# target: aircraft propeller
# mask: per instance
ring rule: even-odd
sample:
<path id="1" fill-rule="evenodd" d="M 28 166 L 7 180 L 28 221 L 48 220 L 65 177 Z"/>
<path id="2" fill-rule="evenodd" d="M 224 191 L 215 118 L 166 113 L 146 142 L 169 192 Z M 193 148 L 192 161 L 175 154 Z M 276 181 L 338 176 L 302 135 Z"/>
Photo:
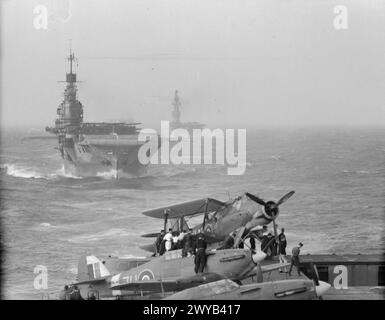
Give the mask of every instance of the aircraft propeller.
<path id="1" fill-rule="evenodd" d="M 246 194 L 250 199 L 263 206 L 264 206 L 265 212 L 268 217 L 273 220 L 278 216 L 279 212 L 279 206 L 288 200 L 295 192 L 296 191 L 290 191 L 290 192 L 284 195 L 281 199 L 276 202 L 272 201 L 268 201 L 266 202 L 260 198 L 252 194 L 247 192 Z"/>

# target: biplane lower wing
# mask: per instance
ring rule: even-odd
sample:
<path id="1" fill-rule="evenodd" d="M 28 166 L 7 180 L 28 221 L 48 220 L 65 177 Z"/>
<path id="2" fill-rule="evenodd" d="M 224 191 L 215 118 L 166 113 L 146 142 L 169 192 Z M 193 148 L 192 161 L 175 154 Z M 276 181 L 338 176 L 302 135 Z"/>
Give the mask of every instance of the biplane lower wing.
<path id="1" fill-rule="evenodd" d="M 150 252 L 155 252 L 155 244 L 153 243 L 151 244 L 143 245 L 139 247 L 140 249 Z"/>
<path id="2" fill-rule="evenodd" d="M 223 279 L 223 276 L 215 273 L 205 273 L 200 275 L 196 275 L 191 277 L 179 279 L 149 280 L 140 280 L 132 282 L 119 284 L 114 285 L 109 288 L 112 290 L 119 290 L 136 291 L 156 293 L 163 292 L 174 292 L 201 285 L 207 283 L 217 281 Z"/>
<path id="3" fill-rule="evenodd" d="M 147 210 L 142 212 L 142 214 L 153 218 L 164 219 L 167 213 L 167 218 L 171 219 L 202 214 L 207 212 L 211 212 L 216 211 L 221 208 L 225 205 L 225 203 L 215 199 L 209 198 L 205 198 L 171 205 L 163 207 Z"/>
<path id="4" fill-rule="evenodd" d="M 159 234 L 159 232 L 155 232 L 153 233 L 149 233 L 141 235 L 141 237 L 148 238 L 156 238 Z"/>

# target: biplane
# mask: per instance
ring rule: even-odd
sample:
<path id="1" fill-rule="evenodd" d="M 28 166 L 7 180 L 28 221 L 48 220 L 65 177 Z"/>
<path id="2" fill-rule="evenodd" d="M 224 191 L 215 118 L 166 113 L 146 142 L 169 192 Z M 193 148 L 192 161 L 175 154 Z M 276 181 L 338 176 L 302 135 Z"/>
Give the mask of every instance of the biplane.
<path id="1" fill-rule="evenodd" d="M 288 200 L 296 191 L 291 191 L 285 195 L 278 201 L 265 201 L 258 197 L 250 193 L 246 193 L 234 199 L 224 202 L 211 198 L 199 199 L 148 210 L 142 212 L 143 215 L 164 220 L 163 228 L 166 232 L 170 228 L 174 231 L 180 231 L 189 229 L 187 220 L 196 216 L 203 215 L 203 222 L 192 227 L 194 233 L 204 232 L 207 243 L 216 243 L 222 241 L 231 233 L 238 229 L 238 242 L 247 236 L 255 227 L 266 225 L 273 222 L 275 233 L 275 237 L 277 237 L 276 226 L 275 221 L 279 214 L 279 206 Z M 155 252 L 155 244 L 141 246 L 142 249 Z M 144 234 L 143 237 L 156 237 L 160 233 L 156 233 Z"/>

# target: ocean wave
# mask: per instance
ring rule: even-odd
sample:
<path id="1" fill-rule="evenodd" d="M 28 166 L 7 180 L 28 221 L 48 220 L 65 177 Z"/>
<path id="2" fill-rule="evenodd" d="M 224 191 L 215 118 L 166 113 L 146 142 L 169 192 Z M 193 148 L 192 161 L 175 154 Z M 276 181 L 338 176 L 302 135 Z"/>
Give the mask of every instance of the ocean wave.
<path id="1" fill-rule="evenodd" d="M 15 177 L 28 179 L 32 178 L 39 179 L 46 178 L 44 175 L 38 172 L 34 169 L 30 167 L 19 167 L 13 164 L 6 164 L 1 166 L 1 171 L 3 171 L 8 175 Z"/>
<path id="2" fill-rule="evenodd" d="M 53 226 L 49 223 L 43 222 L 45 223 L 40 223 L 40 226 L 45 227 L 49 227 Z"/>
<path id="3" fill-rule="evenodd" d="M 47 222 L 44 222 L 40 223 L 31 227 L 31 231 L 32 230 L 39 232 L 50 232 L 57 229 L 57 227 Z"/>
<path id="4" fill-rule="evenodd" d="M 271 154 L 270 159 L 278 161 L 280 160 L 284 160 L 283 159 L 280 155 L 272 155 Z"/>
<path id="5" fill-rule="evenodd" d="M 64 166 L 52 173 L 45 172 L 41 172 L 37 169 L 32 167 L 26 167 L 18 165 L 12 164 L 5 164 L 1 166 L 1 171 L 5 172 L 7 175 L 12 176 L 17 178 L 32 179 L 43 179 L 50 180 L 58 178 L 82 179 L 82 177 L 76 176 L 70 173 L 66 172 Z"/>
<path id="6" fill-rule="evenodd" d="M 69 172 L 66 172 L 64 165 L 60 168 L 60 169 L 55 172 L 54 176 L 57 177 L 61 177 L 75 179 L 82 179 L 82 177 L 78 176 L 75 175 Z"/>
<path id="7" fill-rule="evenodd" d="M 78 268 L 77 267 L 73 267 L 68 269 L 69 273 L 77 275 L 78 271 Z"/>
<path id="8" fill-rule="evenodd" d="M 112 170 L 103 172 L 98 172 L 96 176 L 101 178 L 108 179 L 116 179 L 118 172 L 117 170 L 113 169 Z"/>
<path id="9" fill-rule="evenodd" d="M 351 170 L 342 170 L 342 173 L 351 174 L 360 174 L 358 175 L 365 174 L 369 174 L 372 173 L 368 170 L 355 170 L 357 171 Z"/>

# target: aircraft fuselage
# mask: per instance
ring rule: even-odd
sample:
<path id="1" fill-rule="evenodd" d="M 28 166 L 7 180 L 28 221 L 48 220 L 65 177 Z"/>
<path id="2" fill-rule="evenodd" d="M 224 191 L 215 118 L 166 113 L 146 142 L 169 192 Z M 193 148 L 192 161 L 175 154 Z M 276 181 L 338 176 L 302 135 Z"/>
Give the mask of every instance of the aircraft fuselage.
<path id="1" fill-rule="evenodd" d="M 194 266 L 194 256 L 182 257 L 182 250 L 174 250 L 167 252 L 161 256 L 152 258 L 150 261 L 129 270 L 108 277 L 103 281 L 92 284 L 82 284 L 78 285 L 83 297 L 87 297 L 90 291 L 96 291 L 99 298 L 106 298 L 119 297 L 133 295 L 134 291 L 122 290 L 113 290 L 109 288 L 139 281 L 152 280 L 176 280 L 191 277 L 195 275 Z M 252 270 L 255 266 L 251 258 L 251 252 L 247 249 L 230 249 L 226 250 L 220 250 L 208 252 L 207 261 L 204 271 L 206 273 L 215 273 L 230 279 L 238 280 L 244 278 L 250 270 Z M 135 293 L 140 295 L 140 292 Z"/>

